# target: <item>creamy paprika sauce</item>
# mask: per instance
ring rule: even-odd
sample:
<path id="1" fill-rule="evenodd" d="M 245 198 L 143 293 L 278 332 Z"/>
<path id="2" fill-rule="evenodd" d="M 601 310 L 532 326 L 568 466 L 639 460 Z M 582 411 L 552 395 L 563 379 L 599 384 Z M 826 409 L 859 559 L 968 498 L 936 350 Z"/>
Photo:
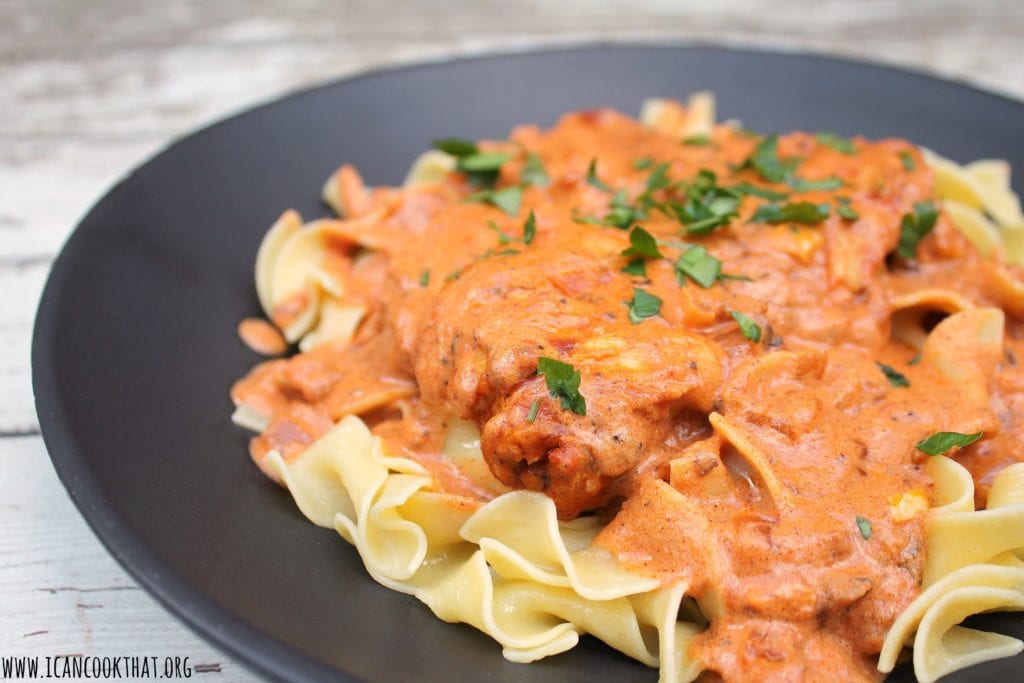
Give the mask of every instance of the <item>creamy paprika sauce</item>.
<path id="1" fill-rule="evenodd" d="M 510 489 L 540 490 L 552 498 L 562 519 L 598 514 L 607 524 L 594 542 L 612 552 L 623 566 L 669 584 L 685 580 L 711 624 L 690 646 L 690 655 L 725 680 L 876 680 L 875 657 L 892 622 L 919 592 L 927 549 L 924 520 L 934 493 L 918 443 L 935 432 L 984 433 L 977 441 L 951 453 L 976 477 L 979 507 L 996 472 L 1024 458 L 1024 310 L 1018 269 L 980 256 L 940 210 L 930 170 L 915 147 L 904 140 L 844 140 L 801 132 L 768 137 L 723 124 L 709 136 L 680 141 L 610 110 L 568 114 L 553 130 L 519 126 L 509 140 L 482 144 L 439 182 L 403 188 L 365 188 L 351 167 L 337 176 L 349 217 L 325 224 L 330 253 L 323 266 L 366 311 L 352 338 L 322 343 L 306 353 L 262 364 L 233 388 L 233 399 L 270 419 L 250 448 L 257 465 L 273 450 L 293 459 L 345 414 L 360 414 L 391 452 L 421 462 L 434 476 L 438 489 L 483 501 Z M 925 335 L 958 307 L 997 307 L 1006 313 L 1004 353 L 995 358 L 957 347 L 955 356 L 987 378 L 981 392 L 968 391 L 920 357 L 912 335 Z M 459 421 L 479 428 L 483 464 L 446 458 L 445 437 Z"/>

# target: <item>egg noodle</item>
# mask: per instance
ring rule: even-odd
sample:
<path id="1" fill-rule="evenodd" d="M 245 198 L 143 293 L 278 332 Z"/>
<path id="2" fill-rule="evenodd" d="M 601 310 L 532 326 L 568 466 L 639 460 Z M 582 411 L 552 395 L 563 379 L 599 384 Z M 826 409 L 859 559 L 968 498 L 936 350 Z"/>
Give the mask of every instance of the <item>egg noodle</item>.
<path id="1" fill-rule="evenodd" d="M 343 218 L 307 222 L 290 210 L 267 232 L 256 261 L 256 290 L 265 313 L 311 361 L 301 366 L 272 360 L 235 387 L 235 423 L 259 432 L 252 455 L 267 474 L 287 487 L 304 516 L 353 544 L 374 581 L 417 598 L 444 621 L 470 624 L 500 643 L 505 659 L 524 663 L 565 652 L 587 633 L 660 672 L 661 682 L 690 681 L 709 669 L 729 680 L 760 679 L 788 670 L 795 655 L 772 639 L 796 637 L 802 675 L 890 673 L 909 647 L 917 680 L 930 681 L 976 663 L 1021 653 L 1021 640 L 959 625 L 970 614 L 1024 608 L 1024 427 L 1024 374 L 1015 369 L 1024 305 L 1024 219 L 1004 161 L 984 160 L 961 166 L 928 150 L 821 134 L 776 144 L 733 123 L 716 124 L 714 97 L 700 92 L 685 104 L 649 99 L 637 124 L 612 120 L 641 140 L 687 148 L 686 155 L 743 147 L 743 153 L 711 175 L 709 192 L 681 207 L 676 228 L 689 245 L 643 231 L 656 210 L 632 201 L 639 189 L 653 198 L 694 177 L 657 160 L 641 156 L 633 164 L 642 181 L 616 196 L 604 158 L 584 148 L 556 163 L 537 151 L 543 132 L 517 128 L 512 143 L 470 150 L 447 144 L 416 159 L 402 188 L 364 188 L 352 168 L 344 167 L 326 182 L 323 199 Z M 639 334 L 673 315 L 672 301 L 649 293 L 678 287 L 682 319 L 691 327 L 729 331 L 727 352 L 706 351 L 689 337 L 653 336 L 561 347 L 543 343 L 530 369 L 536 392 L 519 401 L 508 426 L 481 409 L 479 387 L 462 414 L 445 414 L 436 457 L 421 457 L 376 428 L 446 404 L 408 378 L 424 376 L 423 345 L 380 322 L 383 314 L 359 292 L 389 287 L 379 252 L 402 264 L 393 243 L 410 222 L 422 228 L 445 207 L 480 213 L 477 230 L 497 239 L 494 249 L 452 271 L 406 267 L 402 287 L 411 297 L 431 295 L 460 312 L 477 290 L 445 293 L 466 285 L 471 269 L 506 260 L 494 273 L 509 272 L 553 236 L 540 196 L 562 184 L 585 196 L 573 224 L 615 244 L 601 248 L 636 271 L 619 318 Z M 613 420 L 597 407 L 602 372 L 584 369 L 594 357 L 628 373 L 652 354 L 663 360 L 665 376 L 645 375 L 644 385 L 683 384 L 687 426 L 660 438 L 669 446 L 644 479 L 640 459 L 584 482 L 571 462 L 562 469 L 549 443 L 544 473 L 493 454 L 492 444 L 528 438 L 513 430 L 557 422 L 556 437 L 588 420 Z M 836 289 L 870 293 L 869 268 L 900 270 L 886 296 L 886 349 L 906 349 L 907 369 L 895 370 L 892 353 L 855 364 L 857 337 L 824 360 L 817 323 L 787 323 L 770 308 L 716 312 L 701 298 L 713 289 L 757 292 L 757 272 L 735 273 L 729 231 L 759 230 L 794 268 L 817 263 Z M 815 459 L 787 469 L 789 454 L 818 436 L 808 425 L 826 424 L 821 401 L 804 407 L 809 390 L 808 386 L 874 421 L 845 441 L 816 441 L 815 456 L 873 476 L 889 462 L 904 463 L 907 474 L 877 480 L 878 496 L 854 522 L 840 498 L 864 499 L 844 488 L 847 480 L 806 484 Z M 795 180 L 792 159 L 816 153 L 833 163 L 844 184 L 874 188 L 855 163 L 888 153 L 914 199 L 936 199 L 937 219 L 918 204 L 884 240 L 850 227 L 885 221 L 879 201 L 897 202 L 882 189 L 866 199 L 831 179 Z M 948 443 L 902 442 L 885 425 L 916 420 L 915 410 L 888 397 L 911 396 L 910 383 L 937 395 L 954 386 L 964 419 L 941 426 Z M 415 372 L 383 369 L 360 377 L 327 412 L 310 409 L 336 393 L 321 377 L 360 372 L 359 347 L 380 334 L 391 334 L 398 348 L 415 348 Z M 914 249 L 945 240 L 938 248 L 988 268 L 982 295 L 962 290 L 955 270 L 921 281 Z M 773 551 L 778 563 L 800 564 L 788 554 L 829 554 L 808 568 L 828 578 L 827 590 L 805 585 L 788 574 L 766 572 L 737 609 L 732 587 Z M 841 529 L 808 540 L 807 550 L 789 549 L 782 524 L 801 515 L 811 495 Z M 694 544 L 674 549 L 637 547 L 642 514 L 656 514 L 680 515 L 678 529 L 649 542 L 667 545 L 692 533 Z M 847 671 L 820 667 L 866 627 L 847 625 L 858 617 L 877 631 Z M 717 518 L 730 501 L 750 508 L 749 525 L 727 537 Z M 701 253 L 723 254 L 711 282 L 701 280 Z M 806 589 L 811 611 L 802 620 L 778 614 L 805 608 L 790 593 Z M 543 365 L 548 356 L 571 360 L 584 374 L 553 379 L 568 363 Z M 326 369 L 326 349 L 349 349 L 345 366 Z M 455 367 L 439 391 L 456 392 L 468 381 Z M 498 390 L 495 404 L 511 410 L 520 388 Z M 531 174 L 542 178 L 535 189 L 501 194 Z M 691 361 L 692 380 L 673 369 L 676 350 Z M 728 647 L 759 650 L 731 666 Z M 722 371 L 733 347 L 751 356 Z M 448 322 L 437 314 L 417 329 L 444 329 Z M 699 552 L 709 554 L 699 567 L 726 568 L 685 572 Z M 575 124 L 602 127 L 599 115 L 583 113 Z M 567 279 L 565 298 L 590 295 Z M 783 188 L 808 200 L 782 204 Z M 727 171 L 752 182 L 724 186 Z M 798 389 L 772 393 L 781 376 Z M 515 281 L 501 286 L 504 299 L 519 292 Z M 856 568 L 843 575 L 826 573 L 845 562 Z M 612 446 L 612 428 L 593 438 Z M 430 357 L 456 366 L 454 353 Z M 755 592 L 782 606 L 755 603 Z M 773 592 L 772 575 L 787 587 Z M 710 551 L 708 539 L 727 539 Z"/>

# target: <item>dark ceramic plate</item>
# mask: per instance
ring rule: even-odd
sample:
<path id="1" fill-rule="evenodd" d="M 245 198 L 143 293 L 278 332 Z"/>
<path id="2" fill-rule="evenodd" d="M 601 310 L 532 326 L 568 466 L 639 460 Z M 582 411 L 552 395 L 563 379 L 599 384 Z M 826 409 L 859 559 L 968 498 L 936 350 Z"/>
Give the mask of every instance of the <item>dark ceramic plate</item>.
<path id="1" fill-rule="evenodd" d="M 367 576 L 355 551 L 332 532 L 307 523 L 287 495 L 253 468 L 246 453 L 247 434 L 230 424 L 229 386 L 258 359 L 236 339 L 236 322 L 259 312 L 252 276 L 255 253 L 265 231 L 284 208 L 295 207 L 306 217 L 322 215 L 319 187 L 341 161 L 357 164 L 370 184 L 399 184 L 413 157 L 440 136 L 502 137 L 517 123 L 552 124 L 563 111 L 607 105 L 635 113 L 646 96 L 682 97 L 701 88 L 716 92 L 721 118 L 738 117 L 755 130 L 827 129 L 843 134 L 903 136 L 962 161 L 983 157 L 1002 157 L 1024 170 L 1024 105 L 961 85 L 894 69 L 827 58 L 702 47 L 594 47 L 476 59 L 377 72 L 300 93 L 221 122 L 172 145 L 115 186 L 84 218 L 57 259 L 39 309 L 33 344 L 33 379 L 42 433 L 58 473 L 88 523 L 116 559 L 165 606 L 205 637 L 267 677 L 285 680 L 446 681 L 654 681 L 657 674 L 587 637 L 573 652 L 527 666 L 504 662 L 499 646 L 469 627 L 442 623 L 414 599 L 382 589 Z M 1014 679 L 1024 673 L 1024 657 L 962 671 L 954 680 Z M 1024 638 L 1024 618 L 1002 615 L 985 619 L 997 629 Z"/>

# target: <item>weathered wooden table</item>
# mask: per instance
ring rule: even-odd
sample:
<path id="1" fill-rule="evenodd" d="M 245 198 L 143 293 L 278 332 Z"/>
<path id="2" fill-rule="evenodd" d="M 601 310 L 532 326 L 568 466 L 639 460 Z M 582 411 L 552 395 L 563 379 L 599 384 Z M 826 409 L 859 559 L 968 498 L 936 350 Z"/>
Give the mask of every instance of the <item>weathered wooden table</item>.
<path id="1" fill-rule="evenodd" d="M 37 300 L 51 262 L 79 216 L 120 176 L 175 138 L 200 125 L 297 88 L 374 66 L 429 58 L 588 41 L 697 40 L 828 52 L 916 67 L 1024 98 L 1024 70 L 1020 42 L 1024 35 L 1024 3 L 1019 0 L 863 0 L 859 2 L 723 0 L 690 3 L 668 0 L 411 2 L 331 2 L 319 0 L 190 2 L 175 0 L 154 3 L 107 0 L 0 0 L 0 377 L 0 657 L 80 653 L 97 655 L 188 656 L 196 678 L 251 681 L 253 674 L 201 640 L 157 605 L 108 555 L 82 521 L 56 477 L 38 435 L 29 371 L 30 331 Z"/>

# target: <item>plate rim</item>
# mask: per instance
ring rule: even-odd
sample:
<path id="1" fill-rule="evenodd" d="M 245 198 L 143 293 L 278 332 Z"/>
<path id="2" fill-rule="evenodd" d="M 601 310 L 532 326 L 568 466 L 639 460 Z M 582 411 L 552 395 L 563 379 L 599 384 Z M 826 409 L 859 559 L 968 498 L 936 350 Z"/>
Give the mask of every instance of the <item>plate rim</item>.
<path id="1" fill-rule="evenodd" d="M 43 443 L 57 476 L 87 526 L 118 565 L 164 609 L 195 634 L 251 672 L 273 681 L 342 681 L 359 683 L 350 673 L 322 664 L 228 611 L 198 587 L 170 569 L 127 521 L 115 512 L 108 497 L 92 475 L 87 458 L 74 445 L 61 412 L 59 380 L 48 358 L 48 348 L 55 340 L 56 317 L 74 250 L 87 238 L 82 229 L 105 203 L 113 200 L 141 169 L 175 150 L 180 145 L 283 102 L 313 96 L 322 91 L 392 73 L 442 69 L 452 64 L 477 63 L 578 52 L 609 51 L 721 52 L 751 57 L 765 56 L 814 61 L 898 74 L 935 85 L 942 85 L 1024 109 L 1024 97 L 1019 98 L 971 82 L 962 76 L 946 76 L 921 68 L 805 48 L 765 44 L 754 41 L 585 39 L 518 46 L 505 46 L 493 51 L 435 55 L 367 67 L 267 96 L 173 137 L 113 179 L 80 217 L 62 243 L 50 267 L 39 301 L 32 330 L 30 360 L 34 404 Z"/>

